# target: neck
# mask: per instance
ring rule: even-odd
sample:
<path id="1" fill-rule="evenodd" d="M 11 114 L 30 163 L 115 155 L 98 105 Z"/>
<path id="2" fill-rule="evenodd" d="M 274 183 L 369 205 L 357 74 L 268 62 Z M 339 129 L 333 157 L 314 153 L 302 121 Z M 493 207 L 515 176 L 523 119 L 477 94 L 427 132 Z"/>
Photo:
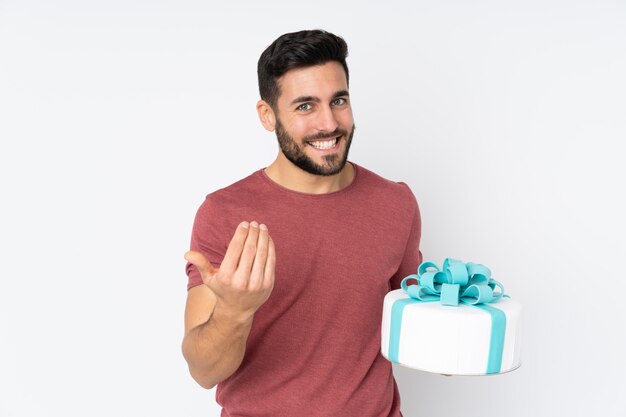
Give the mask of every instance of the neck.
<path id="1" fill-rule="evenodd" d="M 341 171 L 335 175 L 325 176 L 312 174 L 305 171 L 296 166 L 288 160 L 280 153 L 276 160 L 264 170 L 269 178 L 281 186 L 294 191 L 310 194 L 325 194 L 341 190 L 351 184 L 354 178 L 355 172 L 353 165 L 347 162 Z"/>

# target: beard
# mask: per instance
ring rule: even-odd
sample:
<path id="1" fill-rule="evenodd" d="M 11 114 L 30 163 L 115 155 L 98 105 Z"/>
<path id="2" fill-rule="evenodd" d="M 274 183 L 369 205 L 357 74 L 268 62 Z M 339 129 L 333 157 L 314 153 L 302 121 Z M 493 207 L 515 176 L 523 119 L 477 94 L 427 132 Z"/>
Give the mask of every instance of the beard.
<path id="1" fill-rule="evenodd" d="M 288 160 L 301 169 L 313 175 L 330 176 L 337 174 L 342 171 L 347 161 L 348 155 L 355 129 L 354 124 L 349 134 L 346 130 L 337 128 L 334 132 L 328 133 L 321 133 L 314 135 L 304 137 L 300 144 L 286 131 L 277 117 L 275 128 L 278 141 L 282 152 Z M 319 164 L 314 161 L 304 152 L 303 148 L 307 146 L 307 142 L 337 137 L 342 135 L 346 143 L 345 152 L 341 155 L 337 153 L 322 156 L 323 163 Z"/>

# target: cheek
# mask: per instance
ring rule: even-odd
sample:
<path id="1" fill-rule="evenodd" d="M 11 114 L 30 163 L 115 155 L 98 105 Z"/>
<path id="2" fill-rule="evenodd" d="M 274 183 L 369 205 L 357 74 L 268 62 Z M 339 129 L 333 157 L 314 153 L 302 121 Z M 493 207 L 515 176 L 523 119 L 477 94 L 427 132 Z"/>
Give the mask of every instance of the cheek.
<path id="1" fill-rule="evenodd" d="M 340 113 L 337 117 L 338 122 L 342 124 L 344 127 L 348 127 L 352 126 L 353 122 L 353 117 L 351 109 L 346 109 L 346 110 Z"/>
<path id="2" fill-rule="evenodd" d="M 292 137 L 297 140 L 300 140 L 304 137 L 311 134 L 311 127 L 306 118 L 301 118 L 291 123 L 289 127 L 289 131 Z"/>

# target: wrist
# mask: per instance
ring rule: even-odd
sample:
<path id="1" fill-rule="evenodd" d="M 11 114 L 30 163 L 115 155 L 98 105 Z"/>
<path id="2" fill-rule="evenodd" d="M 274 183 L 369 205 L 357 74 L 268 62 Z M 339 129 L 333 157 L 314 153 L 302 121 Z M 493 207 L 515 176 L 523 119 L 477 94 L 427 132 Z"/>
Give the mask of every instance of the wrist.
<path id="1" fill-rule="evenodd" d="M 212 316 L 215 320 L 222 324 L 226 324 L 235 327 L 250 327 L 252 323 L 255 312 L 243 311 L 224 303 L 218 299 L 215 306 Z"/>

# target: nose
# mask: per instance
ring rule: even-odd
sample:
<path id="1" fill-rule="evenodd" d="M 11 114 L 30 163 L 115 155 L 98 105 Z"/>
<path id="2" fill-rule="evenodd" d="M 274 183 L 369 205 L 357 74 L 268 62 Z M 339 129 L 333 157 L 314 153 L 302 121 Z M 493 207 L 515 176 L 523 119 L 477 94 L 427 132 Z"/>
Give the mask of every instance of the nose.
<path id="1" fill-rule="evenodd" d="M 330 133 L 335 131 L 339 127 L 339 123 L 338 123 L 332 108 L 329 106 L 322 106 L 318 113 L 316 122 L 318 131 Z"/>

